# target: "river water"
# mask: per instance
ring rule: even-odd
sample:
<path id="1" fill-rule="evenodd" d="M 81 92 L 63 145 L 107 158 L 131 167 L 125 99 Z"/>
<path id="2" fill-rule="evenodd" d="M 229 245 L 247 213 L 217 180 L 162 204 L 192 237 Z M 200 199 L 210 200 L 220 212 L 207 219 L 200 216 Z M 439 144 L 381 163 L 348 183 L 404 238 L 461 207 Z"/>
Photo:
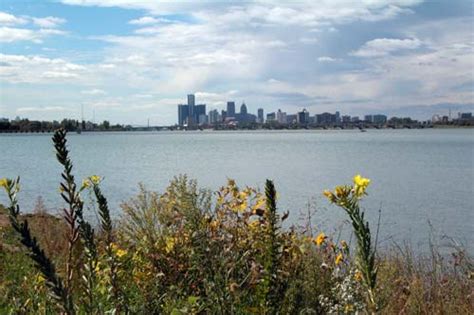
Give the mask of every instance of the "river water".
<path id="1" fill-rule="evenodd" d="M 138 183 L 142 183 L 149 189 L 162 192 L 174 175 L 186 174 L 204 188 L 216 189 L 225 184 L 228 178 L 234 178 L 240 186 L 263 186 L 265 179 L 273 179 L 279 192 L 279 210 L 291 212 L 288 224 L 299 224 L 299 213 L 311 207 L 317 209 L 313 219 L 318 229 L 331 233 L 344 226 L 345 216 L 342 210 L 330 205 L 321 194 L 323 190 L 339 184 L 350 183 L 353 176 L 359 173 L 372 180 L 368 197 L 362 202 L 374 230 L 381 210 L 379 241 L 383 244 L 408 242 L 415 246 L 426 246 L 431 232 L 439 242 L 447 242 L 442 236 L 447 235 L 462 243 L 472 252 L 474 245 L 474 129 L 431 129 L 427 130 L 372 130 L 362 133 L 357 130 L 317 131 L 230 131 L 94 133 L 70 134 L 68 138 L 77 179 L 96 174 L 104 177 L 103 187 L 115 216 L 120 216 L 120 203 L 138 193 Z M 56 213 L 63 203 L 58 191 L 61 170 L 55 158 L 50 134 L 0 134 L 0 178 L 21 176 L 22 188 L 19 202 L 25 212 L 31 210 L 38 196 L 42 197 L 47 208 Z M 6 203 L 5 194 L 0 194 L 0 203 Z"/>

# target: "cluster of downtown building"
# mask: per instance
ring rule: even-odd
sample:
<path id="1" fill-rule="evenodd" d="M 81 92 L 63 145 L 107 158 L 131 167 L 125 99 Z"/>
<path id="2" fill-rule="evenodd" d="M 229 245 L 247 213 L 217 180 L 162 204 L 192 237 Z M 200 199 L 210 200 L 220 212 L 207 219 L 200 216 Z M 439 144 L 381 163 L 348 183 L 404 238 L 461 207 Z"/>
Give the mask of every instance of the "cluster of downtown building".
<path id="1" fill-rule="evenodd" d="M 420 122 L 407 117 L 400 118 L 392 116 L 389 120 L 386 115 L 380 114 L 366 115 L 362 117 L 357 116 L 341 115 L 339 111 L 332 113 L 327 112 L 319 114 L 312 115 L 305 109 L 293 114 L 289 114 L 280 110 L 275 112 L 265 113 L 263 108 L 259 108 L 256 115 L 248 113 L 247 107 L 245 103 L 241 104 L 239 112 L 237 112 L 235 102 L 231 101 L 227 102 L 226 109 L 219 111 L 215 109 L 206 112 L 206 104 L 195 104 L 195 95 L 191 94 L 187 96 L 187 104 L 178 104 L 178 126 L 181 128 L 203 128 L 207 127 L 218 128 L 253 127 L 260 125 L 272 127 L 284 127 L 288 126 L 299 127 L 335 127 L 348 128 L 355 127 L 364 128 L 369 127 L 379 128 L 383 127 L 396 128 L 421 128 L 430 127 L 437 124 L 465 125 L 474 126 L 474 120 L 471 113 L 458 113 L 458 118 L 454 119 L 447 116 L 442 116 L 436 115 L 430 120 Z"/>
<path id="2" fill-rule="evenodd" d="M 324 113 L 311 116 L 309 112 L 305 109 L 294 114 L 289 114 L 280 110 L 268 113 L 265 116 L 264 108 L 259 108 L 256 115 L 248 113 L 247 107 L 245 103 L 241 104 L 239 113 L 237 112 L 235 102 L 231 101 L 227 102 L 226 110 L 219 111 L 214 109 L 206 113 L 206 104 L 195 104 L 195 95 L 191 94 L 187 96 L 187 104 L 178 104 L 178 125 L 181 127 L 192 127 L 215 126 L 219 125 L 224 126 L 233 126 L 257 124 L 301 125 L 317 125 L 332 126 L 355 123 L 364 122 L 380 125 L 387 123 L 387 115 L 365 115 L 362 121 L 357 115 L 352 117 L 347 115 L 341 116 L 339 112 L 333 113 Z"/>

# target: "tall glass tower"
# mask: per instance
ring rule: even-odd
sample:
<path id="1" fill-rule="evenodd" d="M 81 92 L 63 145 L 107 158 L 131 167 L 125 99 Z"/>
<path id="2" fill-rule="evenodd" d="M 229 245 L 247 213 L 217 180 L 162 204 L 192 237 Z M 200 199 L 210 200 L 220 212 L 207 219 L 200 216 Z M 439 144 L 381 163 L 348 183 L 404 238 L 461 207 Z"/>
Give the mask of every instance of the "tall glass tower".
<path id="1" fill-rule="evenodd" d="M 235 117 L 235 102 L 227 102 L 227 117 Z"/>

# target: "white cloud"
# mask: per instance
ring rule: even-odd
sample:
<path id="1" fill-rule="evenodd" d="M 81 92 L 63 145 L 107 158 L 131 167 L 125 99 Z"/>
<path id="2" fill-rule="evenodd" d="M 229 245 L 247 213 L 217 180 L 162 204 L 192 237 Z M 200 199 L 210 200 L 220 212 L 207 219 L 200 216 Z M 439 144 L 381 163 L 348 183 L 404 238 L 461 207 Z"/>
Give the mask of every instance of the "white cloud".
<path id="1" fill-rule="evenodd" d="M 273 78 L 271 78 L 267 80 L 268 83 L 273 84 L 277 83 L 281 83 L 281 81 Z"/>
<path id="2" fill-rule="evenodd" d="M 65 19 L 51 16 L 49 16 L 47 17 L 41 18 L 32 18 L 34 24 L 35 24 L 40 27 L 45 28 L 55 28 L 67 21 Z"/>
<path id="3" fill-rule="evenodd" d="M 120 108 L 122 103 L 121 103 L 120 99 L 103 99 L 105 100 L 100 100 L 98 101 L 85 103 L 85 105 L 86 105 L 93 108 L 101 109 Z"/>
<path id="4" fill-rule="evenodd" d="M 0 42 L 13 43 L 11 42 L 20 41 L 32 41 L 37 43 L 41 42 L 41 40 L 42 36 L 33 30 L 16 28 L 8 27 L 0 27 Z"/>
<path id="5" fill-rule="evenodd" d="M 7 27 L 3 26 L 4 27 L 0 27 L 0 42 L 10 43 L 18 41 L 31 41 L 35 43 L 42 43 L 43 39 L 49 36 L 56 35 L 64 35 L 67 33 L 61 30 L 53 29 L 44 29 L 34 30 L 30 29 L 20 28 Z"/>
<path id="6" fill-rule="evenodd" d="M 65 111 L 69 111 L 69 109 L 62 106 L 46 106 L 44 107 L 21 107 L 16 110 L 17 113 L 24 113 L 43 112 L 56 112 L 60 111 L 61 112 Z"/>
<path id="7" fill-rule="evenodd" d="M 85 90 L 81 91 L 82 94 L 91 95 L 103 95 L 107 94 L 104 90 L 98 89 L 91 89 L 89 90 Z"/>
<path id="8" fill-rule="evenodd" d="M 11 14 L 5 12 L 1 12 L 0 10 L 0 25 L 17 25 L 26 24 L 28 20 L 22 17 L 17 17 Z"/>
<path id="9" fill-rule="evenodd" d="M 40 75 L 42 78 L 55 79 L 59 79 L 74 78 L 78 77 L 78 74 L 74 73 L 67 72 L 61 71 L 46 71 Z"/>
<path id="10" fill-rule="evenodd" d="M 138 19 L 134 19 L 129 21 L 129 24 L 138 25 L 146 25 L 155 24 L 161 21 L 162 20 L 153 17 L 147 16 L 145 16 Z"/>
<path id="11" fill-rule="evenodd" d="M 328 56 L 322 56 L 317 58 L 318 62 L 325 63 L 327 63 L 339 61 L 339 59 L 330 57 Z"/>
<path id="12" fill-rule="evenodd" d="M 212 1 L 191 2 L 187 1 L 111 0 L 65 0 L 66 3 L 139 9 L 143 16 L 127 22 L 135 27 L 130 34 L 112 34 L 92 38 L 106 42 L 99 51 L 87 51 L 87 57 L 79 60 L 100 60 L 95 63 L 83 65 L 64 58 L 58 59 L 39 56 L 16 56 L 4 61 L 0 55 L 0 81 L 39 83 L 43 85 L 61 83 L 75 90 L 63 99 L 76 104 L 97 87 L 112 91 L 119 91 L 123 98 L 115 98 L 96 92 L 94 99 L 86 97 L 94 108 L 101 108 L 105 119 L 116 117 L 126 123 L 159 114 L 164 123 L 175 123 L 177 103 L 185 102 L 185 95 L 196 91 L 197 101 L 211 107 L 224 108 L 226 100 L 246 101 L 253 113 L 259 105 L 272 110 L 279 107 L 290 112 L 298 106 L 308 106 L 313 112 L 338 108 L 345 112 L 355 103 L 384 107 L 396 104 L 430 103 L 447 100 L 455 102 L 472 99 L 472 92 L 454 92 L 449 90 L 472 78 L 472 36 L 470 31 L 471 19 L 447 30 L 453 19 L 438 19 L 425 12 L 418 12 L 408 19 L 386 23 L 380 22 L 413 13 L 420 1 L 400 0 L 372 0 L 273 1 L 235 2 L 231 5 L 226 1 L 219 5 Z M 45 36 L 60 35 L 61 29 L 39 28 L 32 26 L 31 33 L 16 34 L 16 38 L 31 38 L 26 40 L 41 41 Z M 393 38 L 377 38 L 384 35 L 373 35 L 373 40 L 352 47 L 361 37 L 361 29 L 368 34 L 392 34 Z M 375 58 L 340 58 L 341 54 Z M 370 25 L 366 22 L 377 22 L 377 29 L 367 31 Z M 175 15 L 172 21 L 162 19 L 168 12 Z M 433 23 L 423 28 L 414 28 L 427 20 Z M 51 95 L 44 95 L 45 105 L 50 105 Z M 352 38 L 341 46 L 338 41 L 350 37 Z M 63 51 L 63 47 L 57 47 L 55 56 Z M 18 28 L 13 24 L 3 24 L 11 28 Z M 133 115 L 134 110 L 141 110 L 141 114 Z M 20 90 L 22 85 L 11 85 Z M 338 67 L 323 66 L 332 63 Z"/>
<path id="13" fill-rule="evenodd" d="M 0 80 L 15 83 L 23 82 L 34 83 L 60 82 L 64 82 L 64 79 L 75 79 L 80 77 L 87 69 L 85 66 L 69 62 L 63 59 L 57 58 L 52 59 L 39 56 L 0 54 L 0 62 L 3 66 L 0 69 Z"/>
<path id="14" fill-rule="evenodd" d="M 198 1 L 194 2 L 184 1 L 174 1 L 170 2 L 142 0 L 61 0 L 65 4 L 85 6 L 118 7 L 129 9 L 143 9 L 153 14 L 160 14 L 177 12 L 194 13 L 199 17 L 204 17 L 212 11 L 223 20 L 244 23 L 249 22 L 255 25 L 295 25 L 315 27 L 328 22 L 339 24 L 358 20 L 373 21 L 379 21 L 393 18 L 399 15 L 413 12 L 406 8 L 419 4 L 423 0 L 382 0 L 352 1 L 349 6 L 347 0 L 316 1 L 312 0 L 306 0 L 291 2 L 260 0 L 242 3 L 236 3 L 232 6 L 232 10 L 228 10 L 228 7 L 222 10 L 223 6 L 215 5 L 216 1 Z"/>
<path id="15" fill-rule="evenodd" d="M 366 42 L 360 49 L 356 51 L 351 53 L 351 55 L 361 57 L 376 57 L 389 55 L 390 53 L 402 50 L 411 50 L 416 49 L 422 46 L 422 42 L 416 38 L 399 39 L 385 38 L 379 38 Z"/>
<path id="16" fill-rule="evenodd" d="M 153 97 L 153 95 L 149 94 L 134 94 L 133 97 L 141 99 L 148 99 Z"/>
<path id="17" fill-rule="evenodd" d="M 318 39 L 314 37 L 302 37 L 298 40 L 302 43 L 305 44 L 314 44 L 318 42 Z"/>
<path id="18" fill-rule="evenodd" d="M 9 43 L 20 41 L 31 41 L 35 43 L 42 43 L 42 40 L 46 37 L 54 35 L 65 35 L 67 32 L 55 29 L 52 29 L 67 21 L 61 18 L 51 16 L 43 18 L 24 16 L 19 17 L 5 12 L 0 12 L 0 42 Z M 26 28 L 19 28 L 18 25 L 28 24 L 26 23 L 32 23 L 35 25 L 40 27 L 40 29 Z"/>
<path id="19" fill-rule="evenodd" d="M 67 33 L 68 32 L 56 29 L 40 29 L 36 32 L 41 36 L 58 35 L 66 35 Z"/>
<path id="20" fill-rule="evenodd" d="M 107 63 L 105 64 L 103 64 L 99 65 L 100 68 L 105 69 L 112 69 L 116 68 L 116 65 L 115 64 Z"/>

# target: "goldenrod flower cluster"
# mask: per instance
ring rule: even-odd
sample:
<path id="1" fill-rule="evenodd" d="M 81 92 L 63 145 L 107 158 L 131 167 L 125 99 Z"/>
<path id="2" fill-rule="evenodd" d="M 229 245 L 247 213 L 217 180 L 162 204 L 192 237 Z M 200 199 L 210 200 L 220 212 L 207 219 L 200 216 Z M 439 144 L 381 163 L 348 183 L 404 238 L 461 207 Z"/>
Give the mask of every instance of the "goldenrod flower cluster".
<path id="1" fill-rule="evenodd" d="M 344 185 L 346 186 L 336 186 L 334 192 L 328 190 L 324 190 L 323 193 L 329 200 L 331 202 L 339 205 L 344 206 L 348 203 L 348 199 L 352 196 L 353 198 L 360 199 L 366 194 L 366 189 L 370 183 L 370 179 L 365 178 L 358 174 L 358 175 L 354 176 L 353 181 L 354 185 L 352 186 Z"/>

